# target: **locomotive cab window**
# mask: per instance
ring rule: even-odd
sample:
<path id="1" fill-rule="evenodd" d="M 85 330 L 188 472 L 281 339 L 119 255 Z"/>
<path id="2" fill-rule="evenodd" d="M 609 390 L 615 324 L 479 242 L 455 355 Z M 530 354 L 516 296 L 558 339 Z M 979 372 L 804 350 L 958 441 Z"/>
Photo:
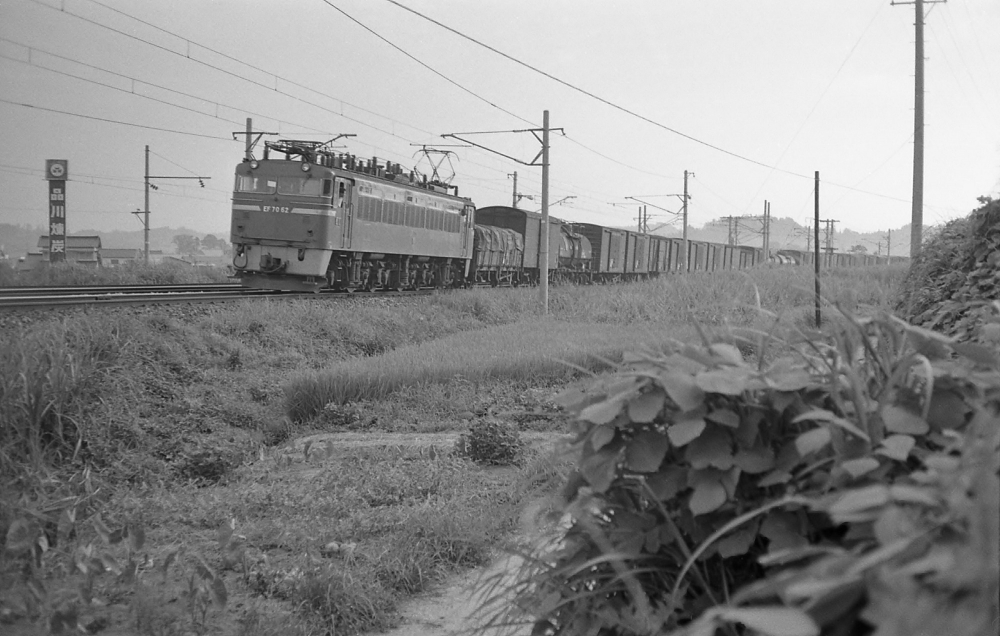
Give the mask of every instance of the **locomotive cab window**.
<path id="1" fill-rule="evenodd" d="M 274 192 L 277 185 L 276 180 L 250 175 L 237 175 L 236 180 L 236 185 L 235 190 L 238 192 L 244 192 L 269 193 Z"/>
<path id="2" fill-rule="evenodd" d="M 321 196 L 323 187 L 323 180 L 306 177 L 278 177 L 277 189 L 279 194 L 291 195 L 312 196 L 316 197 Z"/>

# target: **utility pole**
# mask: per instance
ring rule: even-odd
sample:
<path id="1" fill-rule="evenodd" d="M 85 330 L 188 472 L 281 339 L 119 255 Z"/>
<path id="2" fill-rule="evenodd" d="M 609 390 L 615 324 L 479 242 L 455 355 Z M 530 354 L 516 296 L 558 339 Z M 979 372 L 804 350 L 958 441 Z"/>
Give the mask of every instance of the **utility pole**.
<path id="1" fill-rule="evenodd" d="M 149 266 L 149 216 L 150 212 L 149 201 L 150 196 L 149 157 L 149 146 L 145 145 L 144 190 L 144 264 Z"/>
<path id="2" fill-rule="evenodd" d="M 821 326 L 821 299 L 820 266 L 819 231 L 820 215 L 820 180 L 819 171 L 817 170 L 814 175 L 814 222 L 813 226 L 814 236 L 814 261 L 815 283 L 815 323 L 818 330 Z"/>
<path id="3" fill-rule="evenodd" d="M 682 247 L 684 259 L 684 272 L 689 272 L 689 250 L 688 227 L 688 201 L 690 197 L 688 193 L 688 177 L 696 175 L 692 172 L 685 170 L 684 175 L 683 205 L 682 212 Z"/>
<path id="4" fill-rule="evenodd" d="M 914 145 L 911 224 L 911 238 L 910 257 L 915 258 L 919 255 L 922 239 L 924 139 L 924 43 L 923 30 L 925 13 L 923 9 L 924 3 L 931 4 L 945 2 L 947 0 L 914 0 L 910 2 L 898 2 L 894 0 L 889 3 L 894 6 L 898 4 L 915 4 L 915 73 L 914 96 Z"/>
<path id="5" fill-rule="evenodd" d="M 549 227 L 548 192 L 549 180 L 549 111 L 544 109 L 543 114 L 541 163 L 542 173 L 542 216 L 541 243 L 539 252 L 540 278 L 540 299 L 542 307 L 542 316 L 547 315 L 548 305 L 548 283 Z"/>
<path id="6" fill-rule="evenodd" d="M 517 172 L 515 171 L 511 174 L 506 175 L 513 178 L 513 186 L 512 207 L 516 209 L 518 201 L 517 180 Z"/>
<path id="7" fill-rule="evenodd" d="M 887 231 L 886 239 L 887 245 L 887 264 L 891 264 L 891 229 Z"/>

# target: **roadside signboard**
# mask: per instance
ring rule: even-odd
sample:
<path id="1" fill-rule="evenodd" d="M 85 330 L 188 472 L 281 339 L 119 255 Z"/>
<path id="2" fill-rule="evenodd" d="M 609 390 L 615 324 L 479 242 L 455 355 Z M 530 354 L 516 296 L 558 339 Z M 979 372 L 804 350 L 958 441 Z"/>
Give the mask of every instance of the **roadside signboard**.
<path id="1" fill-rule="evenodd" d="M 45 177 L 49 184 L 49 263 L 64 262 L 66 258 L 66 184 L 68 177 L 68 160 L 46 160 Z"/>

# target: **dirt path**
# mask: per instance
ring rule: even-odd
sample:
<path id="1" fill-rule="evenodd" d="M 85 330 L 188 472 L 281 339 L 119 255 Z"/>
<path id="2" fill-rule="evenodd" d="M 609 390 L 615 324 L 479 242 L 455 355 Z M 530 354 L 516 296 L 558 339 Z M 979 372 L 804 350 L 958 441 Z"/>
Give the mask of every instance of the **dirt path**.
<path id="1" fill-rule="evenodd" d="M 484 636 L 529 636 L 532 627 L 526 624 L 481 630 L 490 616 L 475 612 L 489 592 L 484 590 L 483 581 L 489 581 L 498 574 L 507 574 L 507 580 L 520 564 L 520 558 L 513 556 L 503 556 L 488 566 L 461 574 L 434 590 L 414 597 L 401 604 L 400 609 L 403 621 L 399 627 L 383 634 L 387 636 L 463 636 L 475 633 Z"/>

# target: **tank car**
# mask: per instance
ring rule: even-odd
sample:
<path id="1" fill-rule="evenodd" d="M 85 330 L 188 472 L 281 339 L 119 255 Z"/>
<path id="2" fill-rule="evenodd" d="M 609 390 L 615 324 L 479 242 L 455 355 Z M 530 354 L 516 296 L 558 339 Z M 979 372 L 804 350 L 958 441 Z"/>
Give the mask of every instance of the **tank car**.
<path id="1" fill-rule="evenodd" d="M 308 141 L 282 140 L 266 143 L 261 161 L 249 155 L 236 168 L 230 239 L 233 245 L 233 265 L 242 283 L 250 287 L 287 290 L 396 290 L 426 287 L 444 287 L 464 284 L 472 257 L 475 209 L 471 200 L 459 197 L 456 187 L 406 174 L 398 164 L 359 159 L 353 155 L 337 154 L 326 144 Z"/>

